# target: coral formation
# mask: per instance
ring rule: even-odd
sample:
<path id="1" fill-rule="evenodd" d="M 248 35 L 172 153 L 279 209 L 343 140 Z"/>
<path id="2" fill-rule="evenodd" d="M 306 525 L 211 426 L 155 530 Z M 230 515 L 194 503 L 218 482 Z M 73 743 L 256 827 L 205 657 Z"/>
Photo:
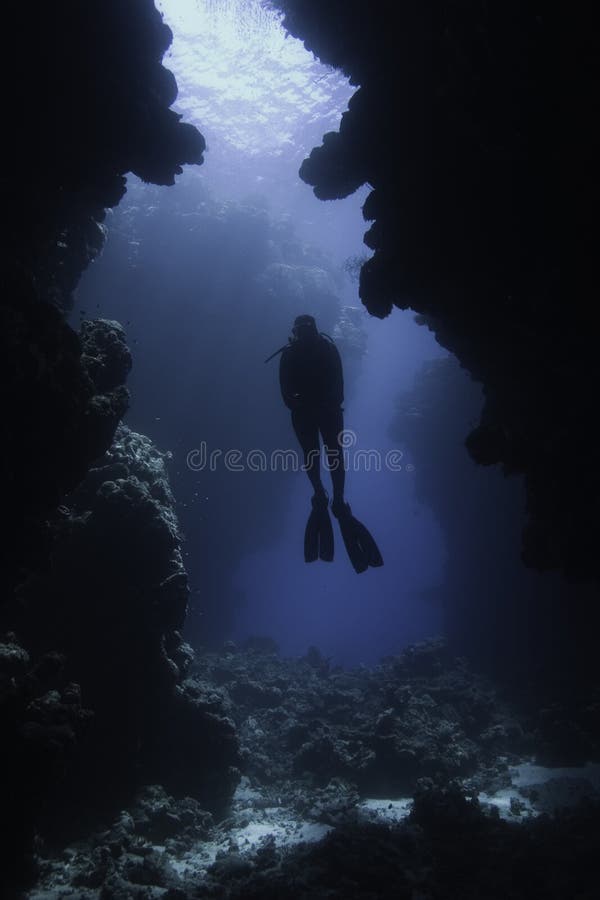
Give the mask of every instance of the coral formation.
<path id="1" fill-rule="evenodd" d="M 78 753 L 77 765 L 59 787 L 63 814 L 72 803 L 77 811 L 84 805 L 88 812 L 120 802 L 141 783 L 160 782 L 176 793 L 178 789 L 192 791 L 214 810 L 226 802 L 236 783 L 237 745 L 233 726 L 220 712 L 219 705 L 185 680 L 193 654 L 178 633 L 185 619 L 189 589 L 181 555 L 179 530 L 165 468 L 165 458 L 148 439 L 120 425 L 109 451 L 92 468 L 82 483 L 66 499 L 56 520 L 50 572 L 30 579 L 18 593 L 23 614 L 14 625 L 30 650 L 38 656 L 52 649 L 64 654 L 67 676 L 81 685 L 83 697 L 94 713 L 88 737 Z"/>
<path id="2" fill-rule="evenodd" d="M 20 586 L 11 616 L 16 635 L 10 633 L 2 647 L 2 714 L 6 729 L 2 751 L 2 773 L 11 777 L 3 795 L 15 821 L 23 823 L 13 834 L 14 843 L 27 846 L 33 825 L 49 842 L 73 833 L 124 805 L 142 784 L 159 783 L 176 795 L 192 794 L 214 813 L 224 810 L 239 779 L 239 749 L 234 725 L 226 716 L 220 698 L 187 677 L 194 654 L 178 633 L 185 618 L 189 590 L 181 556 L 179 529 L 165 467 L 165 456 L 146 438 L 120 424 L 110 449 L 96 462 L 80 485 L 65 498 L 53 520 L 49 570 L 33 574 Z M 108 323 L 101 323 L 100 333 L 105 339 Z M 92 327 L 86 329 L 90 353 Z"/>
<path id="3" fill-rule="evenodd" d="M 4 358 L 11 368 L 7 377 L 7 433 L 3 448 L 5 471 L 10 473 L 5 499 L 5 513 L 12 526 L 3 543 L 3 601 L 1 619 L 3 629 L 13 628 L 18 636 L 9 631 L 3 662 L 7 667 L 0 704 L 4 730 L 0 776 L 6 809 L 15 825 L 4 849 L 12 865 L 19 867 L 31 839 L 33 824 L 51 786 L 60 783 L 77 739 L 81 738 L 90 713 L 81 708 L 79 677 L 65 652 L 69 649 L 64 640 L 48 641 L 61 621 L 60 602 L 54 603 L 43 587 L 56 547 L 56 537 L 69 519 L 67 507 L 57 506 L 62 498 L 80 482 L 91 462 L 108 449 L 118 424 L 127 407 L 129 394 L 123 384 L 131 363 L 122 328 L 115 323 L 90 321 L 79 336 L 65 324 L 59 311 L 37 297 L 29 280 L 22 272 L 10 282 L 4 299 L 7 329 L 3 330 Z M 82 610 L 81 595 L 59 595 L 59 600 Z M 37 583 L 39 614 L 29 592 Z M 44 635 L 46 621 L 52 625 Z"/>
<path id="4" fill-rule="evenodd" d="M 44 518 L 59 504 L 61 497 L 81 480 L 92 461 L 108 448 L 117 425 L 128 406 L 128 394 L 123 384 L 131 362 L 121 329 L 101 322 L 88 322 L 80 338 L 65 322 L 59 311 L 38 296 L 30 277 L 18 269 L 5 277 L 2 304 L 3 321 L 1 354 L 3 365 L 5 436 L 2 446 L 2 467 L 9 475 L 6 486 L 4 509 L 10 533 L 3 545 L 3 578 L 9 585 L 19 579 L 21 571 L 45 551 L 45 531 Z M 109 376 L 95 380 L 99 373 L 98 341 L 101 332 L 111 343 L 110 353 L 104 352 L 106 366 L 118 357 L 119 362 Z"/>
<path id="5" fill-rule="evenodd" d="M 314 647 L 299 661 L 286 661 L 260 651 L 232 651 L 223 657 L 203 653 L 196 666 L 199 674 L 210 682 L 219 684 L 231 703 L 230 716 L 236 721 L 247 756 L 245 773 L 265 784 L 305 779 L 308 785 L 322 789 L 335 777 L 351 782 L 365 796 L 388 796 L 412 790 L 420 777 L 435 775 L 446 778 L 471 772 L 483 764 L 486 752 L 499 753 L 503 743 L 517 747 L 518 727 L 507 731 L 506 719 L 493 691 L 469 672 L 464 661 L 453 659 L 445 646 L 435 642 L 412 648 L 397 658 L 386 659 L 375 670 L 335 671 Z M 497 732 L 492 731 L 497 723 L 505 723 Z M 493 732 L 498 740 L 488 739 Z"/>
<path id="6" fill-rule="evenodd" d="M 600 769 L 580 769 L 572 779 L 554 777 L 543 784 L 541 770 L 515 784 L 515 772 L 532 739 L 518 713 L 506 706 L 488 684 L 438 641 L 414 646 L 373 669 L 337 670 L 313 646 L 301 660 L 282 660 L 269 640 L 254 640 L 244 646 L 226 645 L 221 652 L 201 655 L 191 677 L 207 692 L 212 691 L 238 720 L 246 772 L 225 819 L 217 821 L 192 798 L 173 799 L 158 784 L 144 788 L 129 809 L 114 817 L 110 825 L 40 860 L 40 878 L 29 899 L 114 897 L 215 898 L 315 897 L 366 900 L 373 897 L 492 898 L 570 895 L 575 851 L 579 896 L 594 896 L 597 835 L 591 824 L 598 812 Z M 392 737 L 393 748 L 379 780 L 355 762 L 381 750 L 380 740 Z M 323 756 L 304 753 L 313 735 L 319 739 L 329 733 L 328 769 L 323 769 Z M 398 748 L 398 739 L 412 748 L 410 758 Z M 373 799 L 372 789 L 380 791 L 381 801 Z"/>

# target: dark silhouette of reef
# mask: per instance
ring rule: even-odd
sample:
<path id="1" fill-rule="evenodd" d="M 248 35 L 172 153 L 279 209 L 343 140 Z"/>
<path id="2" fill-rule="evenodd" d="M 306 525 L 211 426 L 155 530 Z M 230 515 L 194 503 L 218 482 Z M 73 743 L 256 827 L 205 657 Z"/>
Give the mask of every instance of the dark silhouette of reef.
<path id="1" fill-rule="evenodd" d="M 83 478 L 92 460 L 108 449 L 118 422 L 128 407 L 128 393 L 123 383 L 131 363 L 122 330 L 116 323 L 90 323 L 79 336 L 66 324 L 60 311 L 41 296 L 30 274 L 20 267 L 4 273 L 2 299 L 3 324 L 0 349 L 2 368 L 4 431 L 1 453 L 2 470 L 7 473 L 3 507 L 5 534 L 2 549 L 2 582 L 5 590 L 10 590 L 30 565 L 43 562 L 47 532 L 45 517 L 56 509 L 62 496 Z M 112 341 L 110 361 L 106 359 L 106 340 Z"/>
<path id="2" fill-rule="evenodd" d="M 469 452 L 482 465 L 501 464 L 506 471 L 526 474 L 527 514 L 522 546 L 525 563 L 539 570 L 560 569 L 573 580 L 598 579 L 597 518 L 600 484 L 590 420 L 599 388 L 597 334 L 589 321 L 595 282 L 598 135 L 591 112 L 598 89 L 599 40 L 589 3 L 570 16 L 563 7 L 517 2 L 494 4 L 386 0 L 373 10 L 357 0 L 277 0 L 272 4 L 284 12 L 284 25 L 324 62 L 340 68 L 358 87 L 337 133 L 327 133 L 299 171 L 321 199 L 343 198 L 367 182 L 372 188 L 362 211 L 371 224 L 364 241 L 375 254 L 361 267 L 360 296 L 371 314 L 385 318 L 395 306 L 419 311 L 437 338 L 484 387 L 485 401 L 480 423 L 468 436 Z"/>
<path id="3" fill-rule="evenodd" d="M 189 589 L 181 555 L 181 539 L 163 457 L 149 439 L 120 425 L 109 451 L 95 463 L 81 484 L 65 499 L 55 523 L 50 572 L 31 577 L 20 589 L 14 627 L 35 659 L 57 650 L 64 658 L 63 679 L 80 683 L 86 704 L 94 712 L 72 768 L 56 787 L 56 803 L 62 807 L 58 825 L 54 811 L 48 817 L 55 833 L 61 822 L 79 827 L 87 811 L 109 810 L 132 795 L 140 784 L 159 782 L 174 792 L 193 792 L 210 810 L 222 810 L 236 785 L 237 744 L 234 729 L 216 705 L 185 681 L 194 653 L 179 635 L 186 616 Z"/>
<path id="4" fill-rule="evenodd" d="M 8 229 L 3 242 L 3 257 L 20 261 L 42 286 L 44 297 L 66 308 L 81 273 L 103 246 L 105 209 L 115 206 L 125 193 L 125 175 L 131 171 L 147 182 L 170 186 L 184 163 L 202 164 L 205 141 L 196 129 L 169 108 L 178 94 L 174 76 L 161 63 L 173 35 L 151 0 L 91 0 L 83 5 L 76 0 L 59 0 L 51 4 L 41 4 L 34 13 L 18 4 L 10 4 L 3 13 L 4 33 L 15 38 L 5 58 L 5 84 L 11 84 L 5 98 L 5 121 L 10 124 L 10 137 L 1 148 L 3 210 Z"/>
<path id="5" fill-rule="evenodd" d="M 84 322 L 78 335 L 64 320 L 81 273 L 103 248 L 105 212 L 122 198 L 128 171 L 159 185 L 171 185 L 184 163 L 202 163 L 205 139 L 170 108 L 178 92 L 173 75 L 160 62 L 173 37 L 151 0 L 60 1 L 31 9 L 12 3 L 3 12 L 3 27 L 9 46 L 3 57 L 5 139 L 0 150 L 2 202 L 5 227 L 0 255 L 0 373 L 4 428 L 0 461 L 4 475 L 0 624 L 0 712 L 3 738 L 0 753 L 0 792 L 3 798 L 2 889 L 9 897 L 30 870 L 35 827 L 54 833 L 118 801 L 146 771 L 156 771 L 176 792 L 182 780 L 205 784 L 208 804 L 217 807 L 234 788 L 236 748 L 232 727 L 201 697 L 185 687 L 185 664 L 189 655 L 177 633 L 185 614 L 186 576 L 177 558 L 178 534 L 165 479 L 149 477 L 154 450 L 143 437 L 113 437 L 129 403 L 125 380 L 132 362 L 120 324 L 102 320 Z M 225 781 L 219 781 L 212 764 L 191 765 L 190 748 L 198 759 L 205 759 L 208 745 L 223 758 Z M 148 565 L 145 551 L 151 542 L 156 554 Z"/>
<path id="6" fill-rule="evenodd" d="M 50 846 L 76 836 L 130 801 L 142 784 L 161 783 L 177 797 L 192 793 L 211 812 L 223 812 L 239 779 L 239 749 L 234 724 L 226 716 L 219 700 L 186 677 L 195 654 L 179 635 L 187 613 L 188 583 L 182 562 L 179 529 L 165 467 L 165 458 L 148 439 L 120 425 L 108 451 L 94 463 L 85 477 L 46 521 L 48 565 L 38 568 L 21 581 L 2 615 L 11 628 L 0 643 L 0 700 L 3 722 L 0 774 L 5 816 L 12 826 L 3 847 L 19 878 L 25 874 L 34 830 Z M 129 356 L 118 324 L 101 320 L 83 325 L 84 356 L 100 381 L 109 388 L 112 375 L 128 370 Z M 113 348 L 112 366 L 106 347 Z M 6 864 L 5 877 L 12 875 Z"/>
<path id="7" fill-rule="evenodd" d="M 177 91 L 173 75 L 160 64 L 173 36 L 150 0 L 92 0 L 84 5 L 74 0 L 61 0 L 32 11 L 13 3 L 4 12 L 4 33 L 16 37 L 4 59 L 4 84 L 9 85 L 4 110 L 11 134 L 0 150 L 3 213 L 6 226 L 0 257 L 2 280 L 2 384 L 7 435 L 3 442 L 3 471 L 9 472 L 9 494 L 3 510 L 12 539 L 5 548 L 11 564 L 2 575 L 14 578 L 24 546 L 31 557 L 42 543 L 33 534 L 37 521 L 58 503 L 59 496 L 79 483 L 91 461 L 107 449 L 126 404 L 122 390 L 102 401 L 94 398 L 104 390 L 92 383 L 97 372 L 88 372 L 81 342 L 57 312 L 69 309 L 80 274 L 103 247 L 105 210 L 117 204 L 125 192 L 125 175 L 129 171 L 158 184 L 172 184 L 183 163 L 202 163 L 205 139 L 170 108 Z M 28 80 L 20 80 L 15 74 L 25 68 Z"/>

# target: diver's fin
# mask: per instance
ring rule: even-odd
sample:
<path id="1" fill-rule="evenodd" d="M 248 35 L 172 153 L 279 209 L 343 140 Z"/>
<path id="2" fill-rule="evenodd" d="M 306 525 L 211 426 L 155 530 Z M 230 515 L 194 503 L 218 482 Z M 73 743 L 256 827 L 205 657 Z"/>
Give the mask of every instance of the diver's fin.
<path id="1" fill-rule="evenodd" d="M 384 563 L 381 553 L 373 537 L 364 524 L 354 517 L 352 518 L 353 528 L 360 544 L 367 556 L 369 567 L 381 567 Z"/>
<path id="2" fill-rule="evenodd" d="M 354 527 L 354 518 L 349 515 L 342 515 L 338 519 L 343 540 L 348 556 L 353 567 L 358 574 L 366 571 L 369 566 L 368 557 L 363 547 L 357 537 Z"/>
<path id="3" fill-rule="evenodd" d="M 322 497 L 312 497 L 313 508 L 309 516 L 306 526 L 304 540 L 304 557 L 306 562 L 312 562 L 318 559 L 329 562 L 333 561 L 334 553 L 334 539 L 332 526 L 328 511 L 328 498 L 326 494 Z"/>
<path id="4" fill-rule="evenodd" d="M 374 539 L 364 524 L 354 517 L 348 504 L 344 504 L 343 508 L 334 511 L 339 523 L 342 536 L 349 558 L 356 572 L 360 574 L 370 567 L 379 567 L 383 565 L 383 559 Z"/>
<path id="5" fill-rule="evenodd" d="M 334 537 L 332 523 L 327 508 L 318 513 L 320 518 L 319 525 L 319 558 L 324 561 L 332 562 L 334 557 Z"/>

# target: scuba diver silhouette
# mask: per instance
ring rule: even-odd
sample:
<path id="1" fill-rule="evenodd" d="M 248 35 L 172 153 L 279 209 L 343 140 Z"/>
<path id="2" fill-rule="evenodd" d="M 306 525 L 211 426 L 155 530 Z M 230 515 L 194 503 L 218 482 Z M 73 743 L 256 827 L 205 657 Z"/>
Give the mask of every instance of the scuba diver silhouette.
<path id="1" fill-rule="evenodd" d="M 309 315 L 301 315 L 295 319 L 291 336 L 287 344 L 275 351 L 265 362 L 281 354 L 279 374 L 281 393 L 285 404 L 291 410 L 293 427 L 303 452 L 305 470 L 313 488 L 312 509 L 305 529 L 304 552 L 306 563 L 319 559 L 332 562 L 334 554 L 333 531 L 328 511 L 329 498 L 321 480 L 320 457 L 321 451 L 319 434 L 322 438 L 333 487 L 332 513 L 337 518 L 348 555 L 356 572 L 361 573 L 370 566 L 377 567 L 383 565 L 383 560 L 374 539 L 364 525 L 353 516 L 349 504 L 344 500 L 345 477 L 345 461 L 340 439 L 344 429 L 342 404 L 344 399 L 343 372 L 340 355 L 334 341 L 327 335 L 318 331 L 315 319 Z"/>

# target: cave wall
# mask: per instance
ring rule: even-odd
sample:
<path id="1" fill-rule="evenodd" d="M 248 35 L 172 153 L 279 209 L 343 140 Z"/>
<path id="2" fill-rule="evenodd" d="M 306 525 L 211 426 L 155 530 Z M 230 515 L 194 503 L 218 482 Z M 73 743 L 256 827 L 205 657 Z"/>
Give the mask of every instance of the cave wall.
<path id="1" fill-rule="evenodd" d="M 33 10 L 15 3 L 3 11 L 4 32 L 12 42 L 4 59 L 5 121 L 10 124 L 10 138 L 1 147 L 3 211 L 9 226 L 1 251 L 8 262 L 18 260 L 35 278 L 45 298 L 67 308 L 82 270 L 102 247 L 105 209 L 115 206 L 125 193 L 125 176 L 130 171 L 155 184 L 171 185 L 185 163 L 202 164 L 205 141 L 200 133 L 169 108 L 177 96 L 175 77 L 161 64 L 173 35 L 151 0 L 90 0 L 84 4 L 74 0 L 59 0 L 51 4 L 40 4 Z"/>
<path id="2" fill-rule="evenodd" d="M 588 321 L 595 280 L 593 239 L 599 187 L 594 169 L 599 143 L 590 112 L 597 89 L 598 32 L 591 23 L 591 4 L 571 16 L 565 6 L 515 2 L 486 4 L 470 0 L 456 4 L 418 0 L 381 2 L 374 10 L 358 0 L 275 0 L 286 27 L 324 62 L 341 68 L 358 87 L 337 133 L 328 133 L 301 166 L 300 175 L 321 199 L 343 198 L 365 183 L 373 187 L 362 210 L 370 225 L 364 241 L 375 253 L 360 270 L 360 297 L 371 314 L 385 318 L 395 307 L 414 309 L 483 388 L 485 401 L 479 424 L 471 430 L 466 444 L 474 460 L 525 476 L 526 507 L 520 547 L 525 564 L 538 571 L 559 570 L 572 582 L 598 581 L 595 519 L 600 487 L 591 423 L 599 382 L 595 332 Z"/>
<path id="3" fill-rule="evenodd" d="M 585 324 L 594 282 L 593 233 L 598 188 L 594 172 L 598 141 L 589 112 L 597 86 L 598 35 L 588 19 L 590 5 L 571 18 L 563 6 L 518 3 L 383 2 L 374 12 L 356 0 L 336 0 L 324 5 L 315 0 L 278 0 L 286 28 L 324 61 L 342 69 L 359 86 L 337 133 L 329 133 L 301 167 L 301 176 L 323 200 L 344 197 L 366 182 L 374 188 L 364 204 L 364 217 L 372 223 L 364 239 L 375 255 L 361 269 L 360 296 L 371 313 L 384 318 L 394 307 L 410 307 L 427 316 L 438 340 L 484 385 L 486 400 L 480 426 L 472 433 L 468 448 L 479 463 L 500 463 L 527 476 L 528 515 L 523 541 L 524 560 L 537 569 L 559 568 L 575 579 L 597 576 L 593 520 L 600 486 L 587 424 L 599 381 L 594 332 Z"/>
<path id="4" fill-rule="evenodd" d="M 161 783 L 174 794 L 189 793 L 211 810 L 222 810 L 237 782 L 238 749 L 235 731 L 215 702 L 206 700 L 186 679 L 194 654 L 179 634 L 186 619 L 189 595 L 188 578 L 182 559 L 182 539 L 167 471 L 171 454 L 159 451 L 149 439 L 120 424 L 108 452 L 93 464 L 83 481 L 65 498 L 54 521 L 51 566 L 47 572 L 33 574 L 18 590 L 13 626 L 33 660 L 59 654 L 62 684 L 80 684 L 83 703 L 91 711 L 85 732 L 67 770 L 50 793 L 44 816 L 55 837 L 58 829 L 77 835 L 84 819 L 94 821 L 100 812 L 110 815 L 144 784 Z"/>
<path id="5" fill-rule="evenodd" d="M 33 8 L 14 3 L 2 11 L 7 46 L 2 64 L 6 137 L 0 148 L 1 186 L 5 226 L 0 254 L 0 379 L 4 417 L 0 462 L 5 477 L 0 610 L 0 714 L 3 736 L 0 758 L 0 788 L 7 831 L 2 846 L 3 890 L 15 890 L 33 864 L 33 839 L 43 819 L 50 833 L 63 811 L 73 825 L 90 794 L 77 790 L 96 774 L 94 801 L 129 779 L 112 776 L 120 767 L 126 771 L 130 741 L 143 746 L 149 771 L 162 759 L 171 774 L 187 772 L 181 735 L 198 725 L 194 756 L 202 756 L 202 744 L 215 720 L 192 690 L 184 689 L 177 630 L 185 611 L 181 591 L 159 585 L 175 571 L 149 573 L 149 584 L 119 582 L 119 567 L 128 545 L 111 546 L 110 531 L 94 529 L 103 513 L 117 515 L 122 494 L 135 509 L 135 476 L 124 476 L 130 490 L 116 488 L 78 508 L 74 492 L 83 490 L 90 468 L 109 451 L 130 397 L 124 383 L 132 361 L 121 327 L 115 322 L 86 322 L 77 334 L 64 320 L 81 273 L 103 248 L 105 211 L 123 198 L 128 171 L 158 185 L 171 185 L 184 164 L 202 164 L 205 144 L 201 134 L 170 109 L 178 91 L 174 78 L 161 62 L 173 36 L 150 0 L 61 0 Z M 148 746 L 149 718 L 160 726 L 161 716 L 175 723 L 161 751 Z M 152 505 L 140 503 L 146 513 L 131 521 L 129 550 L 144 540 Z M 129 610 L 129 624 L 113 636 L 110 600 Z M 224 783 L 215 780 L 210 795 L 216 804 L 232 790 L 235 777 L 227 774 Z M 119 698 L 116 683 L 135 688 Z M 138 634 L 130 623 L 133 612 L 141 618 Z M 103 745 L 112 752 L 97 769 Z M 235 736 L 224 758 L 235 759 Z M 170 610 L 157 617 L 155 607 L 164 602 Z M 132 680 L 135 663 L 148 663 L 139 674 Z M 107 676 L 113 666 L 122 681 Z M 144 766 L 136 766 L 136 779 L 143 776 Z"/>
<path id="6" fill-rule="evenodd" d="M 106 451 L 125 405 L 124 395 L 112 398 L 113 410 L 93 401 L 97 391 L 82 359 L 82 343 L 58 312 L 70 309 L 73 291 L 83 271 L 103 245 L 105 210 L 117 204 L 125 192 L 125 174 L 131 171 L 148 181 L 169 186 L 184 163 L 203 163 L 204 138 L 169 108 L 177 93 L 174 77 L 160 62 L 173 37 L 151 0 L 93 0 L 89 3 L 61 0 L 32 11 L 14 3 L 4 12 L 5 33 L 14 40 L 4 59 L 6 121 L 10 123 L 10 137 L 0 148 L 3 210 L 7 227 L 0 252 L 2 342 L 0 349 L 6 432 L 2 447 L 2 468 L 10 474 L 8 503 L 4 507 L 5 520 L 17 534 L 6 548 L 8 559 L 17 559 L 25 542 L 17 535 L 26 517 L 30 523 L 57 505 L 57 498 L 81 479 L 91 460 Z"/>

